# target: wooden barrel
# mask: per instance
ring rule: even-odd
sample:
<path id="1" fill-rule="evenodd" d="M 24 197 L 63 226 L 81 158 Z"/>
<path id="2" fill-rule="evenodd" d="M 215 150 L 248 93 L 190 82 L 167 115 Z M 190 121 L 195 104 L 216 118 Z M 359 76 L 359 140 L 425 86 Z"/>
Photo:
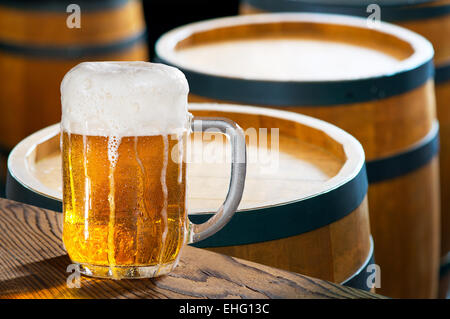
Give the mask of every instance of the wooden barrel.
<path id="1" fill-rule="evenodd" d="M 80 9 L 80 28 L 69 28 L 67 23 L 77 22 L 70 17 L 75 11 L 65 12 L 70 2 L 49 0 L 38 1 L 14 0 L 0 0 L 0 83 L 0 156 L 0 188 L 3 188 L 6 170 L 5 160 L 11 148 L 26 136 L 39 129 L 59 121 L 61 114 L 59 85 L 66 72 L 81 61 L 90 60 L 148 60 L 148 55 L 145 37 L 145 25 L 141 1 L 110 0 L 76 1 Z"/>
<path id="2" fill-rule="evenodd" d="M 436 94 L 437 114 L 440 124 L 441 145 L 440 152 L 440 178 L 442 195 L 450 193 L 450 43 L 448 39 L 450 34 L 450 0 L 402 1 L 383 1 L 354 2 L 342 0 L 329 2 L 301 0 L 294 1 L 280 0 L 241 0 L 240 13 L 245 14 L 267 12 L 319 12 L 345 14 L 366 17 L 372 13 L 367 11 L 367 6 L 372 3 L 379 3 L 381 10 L 381 19 L 394 23 L 414 31 L 424 36 L 433 44 L 435 51 L 435 90 Z M 441 254 L 442 258 L 441 273 L 445 274 L 450 267 L 448 263 L 450 256 L 450 201 L 447 196 L 441 196 Z M 443 276 L 441 291 L 450 291 L 450 286 Z"/>
<path id="3" fill-rule="evenodd" d="M 377 260 L 382 272 L 381 293 L 392 297 L 435 297 L 437 290 L 440 232 L 438 145 L 438 126 L 436 122 L 433 77 L 433 48 L 426 39 L 406 29 L 383 23 L 376 29 L 368 28 L 365 19 L 332 15 L 287 13 L 244 16 L 211 20 L 192 24 L 172 30 L 160 38 L 155 46 L 158 61 L 177 66 L 185 73 L 190 84 L 190 101 L 221 101 L 245 103 L 273 108 L 282 108 L 320 118 L 339 126 L 357 138 L 365 148 L 369 181 L 369 200 L 372 232 L 374 237 Z"/>
<path id="4" fill-rule="evenodd" d="M 234 105 L 191 104 L 190 109 L 194 116 L 207 116 L 228 118 L 239 122 L 246 133 L 248 159 L 246 185 L 239 210 L 227 226 L 211 237 L 200 242 L 196 246 L 300 273 L 367 290 L 367 278 L 375 272 L 367 266 L 373 263 L 373 247 L 370 236 L 367 196 L 367 182 L 363 149 L 357 140 L 337 127 L 313 118 L 290 112 Z M 8 162 L 9 172 L 7 191 L 7 198 L 61 211 L 61 158 L 59 148 L 59 125 L 54 125 L 29 136 L 14 148 Z M 224 146 L 216 139 L 201 137 L 200 148 L 194 143 L 188 145 L 188 153 L 196 156 L 188 157 L 187 172 L 189 217 L 195 223 L 202 222 L 211 217 L 226 195 L 229 177 L 229 162 L 220 156 L 215 160 L 195 160 L 199 154 L 220 154 Z"/>

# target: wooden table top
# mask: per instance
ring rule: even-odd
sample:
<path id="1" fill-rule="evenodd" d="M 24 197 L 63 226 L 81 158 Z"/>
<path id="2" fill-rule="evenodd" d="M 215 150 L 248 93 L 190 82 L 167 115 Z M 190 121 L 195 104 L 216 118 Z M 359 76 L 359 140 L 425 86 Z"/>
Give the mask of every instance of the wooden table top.
<path id="1" fill-rule="evenodd" d="M 129 280 L 109 280 L 81 277 L 80 288 L 68 288 L 66 280 L 73 273 L 65 271 L 71 262 L 65 251 L 61 239 L 62 214 L 47 210 L 0 198 L 0 298 L 122 298 L 336 298 L 382 298 L 381 296 L 278 269 L 188 246 L 183 249 L 179 265 L 171 274 L 151 279 Z"/>

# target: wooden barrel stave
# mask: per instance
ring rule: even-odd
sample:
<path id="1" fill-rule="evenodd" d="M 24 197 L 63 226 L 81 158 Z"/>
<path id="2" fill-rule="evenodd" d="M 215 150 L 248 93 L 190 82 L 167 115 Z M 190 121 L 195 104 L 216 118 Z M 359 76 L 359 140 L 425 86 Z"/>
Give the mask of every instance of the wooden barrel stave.
<path id="1" fill-rule="evenodd" d="M 37 59 L 5 53 L 0 51 L 0 74 L 8 74 L 8 78 L 0 88 L 0 105 L 2 105 L 2 124 L 0 128 L 0 142 L 4 148 L 10 149 L 24 137 L 41 128 L 60 120 L 61 114 L 59 85 L 66 72 L 79 63 L 83 61 L 82 59 L 70 60 Z M 138 42 L 123 51 L 101 56 L 92 56 L 89 60 L 139 60 L 146 56 L 147 49 L 144 43 Z M 46 80 L 40 80 L 40 74 Z M 30 73 L 37 77 L 29 77 Z"/>
<path id="2" fill-rule="evenodd" d="M 441 190 L 443 197 L 441 202 L 442 208 L 442 256 L 450 252 L 450 233 L 449 229 L 450 221 L 450 203 L 447 199 L 446 194 L 450 194 L 450 165 L 446 165 L 445 163 L 450 163 L 450 139 L 446 137 L 450 136 L 450 81 L 437 83 L 436 86 L 437 111 L 440 124 L 441 136 L 440 160 L 441 164 L 440 168 L 441 170 Z"/>
<path id="3" fill-rule="evenodd" d="M 450 296 L 450 273 L 449 269 L 450 243 L 450 203 L 447 194 L 450 194 L 450 164 L 450 140 L 448 137 L 450 133 L 450 71 L 448 66 L 442 69 L 444 72 L 443 80 L 436 83 L 436 93 L 437 111 L 441 129 L 440 165 L 441 195 L 441 255 L 442 259 L 441 266 L 441 276 L 439 292 L 439 296 L 443 298 Z"/>
<path id="4" fill-rule="evenodd" d="M 325 100 L 321 103 L 323 96 L 317 94 L 314 106 L 300 99 L 312 95 L 306 90 L 302 91 L 303 96 L 293 94 L 295 89 L 289 85 L 289 90 L 283 90 L 278 82 L 271 80 L 270 85 L 274 84 L 273 89 L 251 80 L 234 77 L 230 79 L 222 77 L 223 82 L 219 82 L 220 75 L 212 73 L 200 73 L 203 77 L 198 76 L 199 70 L 184 64 L 191 87 L 190 101 L 213 102 L 231 101 L 236 103 L 248 98 L 248 94 L 254 94 L 254 105 L 288 110 L 323 119 L 345 129 L 358 139 L 364 146 L 368 163 L 377 162 L 382 159 L 401 157 L 432 133 L 439 132 L 434 128 L 436 116 L 433 76 L 433 72 L 424 72 L 412 75 L 410 80 L 403 78 L 389 86 L 385 86 L 381 95 L 372 94 L 370 86 L 366 91 L 367 95 L 359 96 L 360 100 L 352 102 L 343 92 L 351 92 L 357 97 L 358 92 L 352 92 L 352 88 L 342 87 L 342 91 L 333 87 L 331 91 L 324 87 L 321 92 L 327 92 L 326 97 L 336 95 L 340 102 Z M 410 255 L 408 245 L 414 246 L 420 236 L 427 238 L 419 246 L 427 245 L 427 252 L 423 257 L 417 254 L 413 255 L 418 266 L 411 265 L 411 271 L 422 278 L 416 281 L 416 290 L 410 291 L 408 287 L 408 277 L 391 275 L 395 283 L 385 283 L 390 276 L 382 277 L 382 293 L 395 297 L 408 296 L 420 296 L 433 297 L 437 294 L 429 288 L 437 286 L 437 270 L 435 266 L 439 258 L 434 254 L 440 242 L 435 240 L 439 233 L 439 207 L 439 186 L 436 190 L 436 184 L 439 180 L 435 173 L 435 163 L 428 179 L 414 173 L 428 165 L 431 158 L 409 170 L 401 169 L 393 170 L 401 173 L 397 178 L 404 178 L 414 184 L 414 191 L 396 195 L 396 211 L 409 210 L 402 214 L 413 220 L 421 221 L 425 217 L 432 222 L 422 223 L 412 222 L 410 232 L 417 232 L 419 237 L 409 242 L 399 242 L 399 246 L 404 245 L 406 254 L 403 266 L 409 266 Z M 208 41 L 214 40 L 214 28 L 210 22 L 202 27 L 198 26 L 190 36 L 177 38 L 180 44 L 172 46 L 174 50 Z M 379 37 L 369 37 L 370 41 L 378 42 L 367 46 L 401 58 L 410 53 L 410 47 L 391 37 L 385 42 Z M 278 29 L 288 33 L 296 28 L 283 21 L 281 26 L 276 25 L 271 28 L 263 24 L 263 15 L 253 18 L 259 22 L 255 29 L 268 30 L 276 34 Z M 291 100 L 294 95 L 300 103 L 282 101 L 278 104 L 269 102 L 272 94 L 278 94 L 284 92 Z M 371 217 L 371 226 L 384 227 L 380 223 L 389 223 L 390 215 L 380 212 L 381 218 Z M 384 242 L 378 246 L 375 244 L 375 255 L 380 254 L 391 257 L 389 250 L 389 242 Z M 320 38 L 326 37 L 327 28 L 322 26 L 315 28 L 308 25 L 306 33 L 316 31 Z M 248 31 L 253 25 L 240 25 L 240 31 L 244 33 L 240 38 L 245 39 L 247 34 L 258 35 L 258 30 Z M 227 25 L 224 20 L 217 33 L 218 40 L 227 38 Z M 160 59 L 165 60 L 165 45 L 160 43 L 160 51 L 156 50 Z M 378 209 L 390 209 L 375 203 L 370 215 L 378 215 Z M 343 33 L 348 31 L 337 27 L 333 35 L 341 39 Z M 350 37 L 357 41 L 364 37 L 353 30 Z M 381 200 L 375 193 L 373 200 L 369 190 L 369 207 L 373 202 Z M 389 92 L 390 87 L 404 87 L 402 92 Z M 208 92 L 195 84 L 196 80 L 209 88 Z M 413 207 L 416 200 L 423 202 L 416 204 L 423 209 L 418 211 Z M 394 183 L 390 186 L 392 194 L 398 191 Z M 225 84 L 226 92 L 219 92 L 220 84 Z M 167 55 L 169 62 L 177 61 L 173 55 Z M 387 271 L 397 270 L 395 264 L 391 267 L 385 267 Z M 233 80 L 237 88 L 232 87 L 234 95 L 229 94 Z M 412 78 L 415 84 L 405 88 L 404 83 L 411 83 Z M 382 44 L 389 43 L 390 49 L 386 50 Z M 438 147 L 434 147 L 433 152 L 430 156 L 435 156 Z M 232 31 L 232 39 L 237 38 L 238 34 Z M 392 284 L 399 288 L 389 291 Z M 298 32 L 303 33 L 303 28 L 297 27 Z M 213 30 L 203 31 L 211 25 Z M 352 43 L 352 40 L 346 39 L 344 43 Z M 377 178 L 376 173 L 374 180 L 378 181 L 384 177 Z M 393 218 L 392 223 L 402 222 Z M 402 255 L 398 253 L 398 259 L 402 261 Z M 357 82 L 354 87 L 362 88 Z M 385 256 L 383 263 L 389 263 Z M 256 89 L 257 85 L 261 85 L 260 90 Z M 398 235 L 399 240 L 402 236 L 408 235 Z"/>
<path id="5" fill-rule="evenodd" d="M 371 227 L 376 249 L 379 253 L 376 262 L 381 267 L 382 287 L 376 290 L 382 294 L 387 292 L 391 297 L 414 298 L 436 297 L 438 277 L 440 234 L 440 212 L 439 161 L 437 157 L 437 151 L 433 151 L 433 160 L 422 165 L 416 170 L 402 176 L 371 184 L 369 188 L 369 211 L 375 212 L 370 215 Z M 368 161 L 383 157 L 407 153 L 413 141 L 404 142 L 396 149 L 381 153 L 376 153 L 377 147 L 382 147 L 390 143 L 381 143 L 382 139 L 368 140 L 368 136 L 375 131 L 385 133 L 388 138 L 400 136 L 392 133 L 394 127 L 400 126 L 397 120 L 403 113 L 402 124 L 407 125 L 402 130 L 417 128 L 420 133 L 415 135 L 418 140 L 424 139 L 431 131 L 435 111 L 431 103 L 427 103 L 427 99 L 433 99 L 433 82 L 429 81 L 416 91 L 405 93 L 409 99 L 405 100 L 404 96 L 390 98 L 385 105 L 383 100 L 370 103 L 339 107 L 294 107 L 286 109 L 326 120 L 345 128 L 361 141 L 363 145 L 369 145 L 365 149 L 372 157 L 367 156 Z M 250 256 L 261 263 L 269 262 L 262 257 L 254 256 L 250 249 L 259 249 L 251 245 L 246 252 L 239 247 L 212 248 L 212 250 L 223 253 L 232 254 L 244 259 Z M 368 127 L 362 119 L 387 114 L 391 115 L 397 110 L 398 116 L 390 118 L 382 116 L 385 121 L 375 120 L 376 127 Z M 213 100 L 190 94 L 190 101 L 212 102 Z M 235 118 L 237 122 L 246 123 L 245 119 Z M 293 271 L 297 267 L 303 271 L 302 266 L 295 264 Z M 354 118 L 348 118 L 348 114 L 355 114 Z M 391 255 L 400 257 L 394 260 Z M 418 126 L 411 127 L 412 122 Z M 269 264 L 277 268 L 276 264 Z M 349 120 L 354 126 L 349 125 Z M 397 282 L 402 282 L 401 287 Z M 282 260 L 282 256 L 276 257 Z"/>
<path id="6" fill-rule="evenodd" d="M 98 3 L 98 10 L 86 10 L 86 3 L 80 3 L 81 15 L 81 28 L 68 28 L 66 24 L 69 15 L 63 6 L 56 11 L 46 6 L 46 1 L 41 1 L 41 6 L 21 7 L 5 6 L 0 3 L 0 42 L 5 43 L 21 44 L 31 46 L 39 46 L 92 45 L 96 46 L 105 43 L 115 42 L 141 32 L 145 27 L 141 1 L 120 1 L 119 5 L 111 7 L 108 3 L 118 1 L 92 1 Z"/>
<path id="7" fill-rule="evenodd" d="M 367 195 L 357 201 L 357 207 L 345 216 L 327 225 L 295 235 L 278 239 L 269 239 L 247 244 L 227 245 L 231 241 L 227 238 L 235 238 L 235 234 L 224 235 L 220 243 L 212 242 L 204 242 L 197 246 L 213 251 L 257 262 L 271 266 L 322 278 L 338 283 L 342 283 L 356 273 L 364 265 L 371 251 L 369 216 L 368 212 Z M 312 134 L 304 129 L 311 130 L 300 125 L 293 126 L 288 121 L 272 120 L 266 116 L 255 117 L 240 113 L 227 113 L 223 115 L 216 111 L 198 111 L 193 111 L 194 116 L 218 117 L 225 117 L 237 122 L 243 129 L 265 127 L 270 128 L 274 127 L 279 128 L 280 134 L 292 136 L 304 142 L 313 143 L 328 150 L 344 162 L 346 157 L 344 150 L 331 140 L 329 136 L 318 130 Z M 286 212 L 291 209 L 299 213 L 304 210 L 299 207 L 287 205 L 279 212 L 279 216 L 287 217 Z M 332 202 L 327 204 L 329 209 L 340 209 Z M 196 221 L 196 216 L 191 216 L 191 220 Z M 276 214 L 272 217 L 276 219 Z M 315 247 L 313 251 L 310 247 Z"/>
<path id="8" fill-rule="evenodd" d="M 356 210 L 337 222 L 303 234 L 276 240 L 236 246 L 208 247 L 206 249 L 275 267 L 313 276 L 318 276 L 333 282 L 341 283 L 352 276 L 364 263 L 370 252 L 368 207 L 367 208 L 367 197 Z M 348 229 L 354 229 L 354 232 L 349 232 Z M 310 247 L 315 247 L 313 251 Z"/>
<path id="9" fill-rule="evenodd" d="M 66 21 L 70 14 L 66 12 L 67 3 L 51 1 L 32 2 L 28 1 L 0 1 L 0 79 L 3 84 L 0 88 L 0 112 L 2 116 L 2 125 L 0 125 L 0 189 L 3 189 L 6 173 L 6 157 L 13 146 L 30 133 L 58 121 L 60 117 L 60 106 L 59 85 L 64 74 L 75 65 L 85 60 L 148 60 L 148 52 L 145 39 L 145 24 L 143 16 L 142 3 L 138 1 L 119 0 L 97 1 L 78 1 L 81 9 L 81 28 L 67 28 Z"/>
<path id="10" fill-rule="evenodd" d="M 274 105 L 259 105 L 303 114 L 325 120 L 345 129 L 358 139 L 364 146 L 366 159 L 370 160 L 394 154 L 407 149 L 417 141 L 421 140 L 429 133 L 436 115 L 434 96 L 434 84 L 432 80 L 428 80 L 425 84 L 414 90 L 384 99 L 347 105 L 317 106 L 300 105 L 296 106 L 282 107 Z M 209 98 L 190 93 L 189 102 L 207 102 L 212 103 L 223 102 L 223 100 Z M 226 102 L 238 103 L 238 101 L 228 101 Z"/>
<path id="11" fill-rule="evenodd" d="M 450 12 L 442 16 L 395 22 L 399 25 L 414 31 L 424 36 L 433 43 L 435 50 L 436 80 L 435 88 L 436 100 L 437 114 L 440 124 L 441 137 L 440 156 L 440 174 L 442 199 L 441 204 L 441 256 L 443 257 L 450 252 L 450 232 L 449 228 L 450 222 L 450 203 L 445 195 L 450 192 L 450 165 L 446 164 L 450 162 L 450 141 L 447 136 L 450 136 L 450 114 L 449 110 L 450 92 L 450 80 L 440 81 L 438 79 L 440 69 L 444 69 L 450 62 L 450 43 L 447 38 L 450 33 Z M 445 296 L 450 287 L 445 277 L 441 281 L 440 296 Z M 442 10 L 450 5 L 450 1 L 445 0 L 443 1 L 436 1 L 428 5 L 442 6 Z M 445 264 L 441 265 L 444 269 Z"/>
<path id="12" fill-rule="evenodd" d="M 431 162 L 415 171 L 403 176 L 377 183 L 372 183 L 369 189 L 369 208 L 378 213 L 371 215 L 371 227 L 377 251 L 389 251 L 391 254 L 380 254 L 376 261 L 381 266 L 382 286 L 379 290 L 389 292 L 389 296 L 403 298 L 427 298 L 436 296 L 438 278 L 440 233 L 439 229 L 440 221 L 439 207 L 440 203 L 439 190 L 439 162 L 436 156 Z M 415 198 L 415 201 L 398 201 L 397 198 Z"/>
<path id="13" fill-rule="evenodd" d="M 426 15 L 419 19 L 415 18 L 404 21 L 391 21 L 394 23 L 423 35 L 425 37 L 432 43 L 435 49 L 435 63 L 437 67 L 443 64 L 450 62 L 450 44 L 448 40 L 448 34 L 450 34 L 450 0 L 443 0 L 441 1 L 434 1 L 429 4 L 425 4 L 417 7 L 420 8 L 434 6 L 439 10 L 441 10 L 441 15 L 427 17 Z"/>
<path id="14" fill-rule="evenodd" d="M 432 43 L 435 49 L 436 81 L 436 106 L 441 128 L 440 175 L 442 194 L 447 194 L 450 190 L 450 166 L 446 163 L 450 163 L 450 142 L 447 137 L 450 136 L 448 125 L 450 121 L 449 105 L 450 97 L 450 83 L 448 66 L 450 62 L 450 41 L 447 40 L 450 33 L 450 0 L 438 0 L 416 5 L 409 5 L 393 9 L 399 12 L 405 12 L 397 18 L 394 16 L 387 20 L 423 35 Z M 446 197 L 442 195 L 441 204 L 441 208 L 442 212 L 441 217 L 441 256 L 444 257 L 450 252 L 450 232 L 449 228 L 450 222 L 450 204 Z M 251 1 L 252 5 L 245 0 L 241 2 L 240 11 L 241 14 L 252 14 L 265 12 L 267 11 L 254 5 L 259 1 Z M 326 9 L 339 13 L 339 8 L 335 7 L 331 9 L 319 4 L 314 10 L 316 12 Z M 306 11 L 312 10 L 314 6 L 306 7 L 299 4 L 299 10 Z M 443 286 L 442 291 L 450 290 L 448 283 L 443 279 Z M 389 12 L 390 8 L 382 6 L 382 19 L 384 19 L 384 13 Z M 369 15 L 361 10 L 357 15 Z M 439 81 L 441 74 L 444 79 Z M 446 267 L 444 263 L 442 267 Z"/>

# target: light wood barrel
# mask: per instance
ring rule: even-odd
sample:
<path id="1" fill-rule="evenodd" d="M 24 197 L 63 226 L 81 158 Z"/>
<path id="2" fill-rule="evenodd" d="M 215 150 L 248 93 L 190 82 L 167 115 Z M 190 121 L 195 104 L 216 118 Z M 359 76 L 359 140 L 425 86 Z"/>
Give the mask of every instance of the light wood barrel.
<path id="1" fill-rule="evenodd" d="M 69 28 L 66 21 L 73 22 L 70 18 L 71 12 L 65 12 L 70 2 L 46 0 L 41 1 L 7 0 L 0 0 L 0 80 L 1 84 L 0 89 L 0 159 L 5 158 L 13 146 L 33 132 L 60 120 L 60 96 L 59 85 L 66 72 L 78 63 L 88 60 L 148 60 L 148 53 L 145 37 L 146 33 L 141 1 L 111 0 L 76 1 L 80 9 L 80 28 Z M 0 169 L 0 188 L 3 188 L 6 170 Z M 4 159 L 0 167 L 6 167 Z"/>
<path id="2" fill-rule="evenodd" d="M 375 29 L 368 28 L 365 19 L 353 17 L 311 14 L 286 13 L 243 16 L 211 20 L 192 24 L 172 30 L 160 38 L 156 46 L 157 60 L 179 67 L 189 80 L 191 101 L 221 101 L 247 103 L 271 108 L 286 109 L 323 119 L 344 129 L 361 141 L 366 154 L 369 183 L 369 203 L 377 260 L 383 273 L 381 293 L 392 297 L 434 297 L 437 292 L 440 229 L 438 146 L 438 126 L 436 122 L 433 75 L 433 52 L 431 44 L 421 36 L 402 28 L 384 23 Z M 286 79 L 272 70 L 255 76 L 244 71 L 253 65 L 256 73 L 273 65 L 283 69 L 281 62 L 292 62 L 292 68 L 302 61 L 302 55 L 309 49 L 304 46 L 297 50 L 293 59 L 289 54 L 289 41 L 314 42 L 314 45 L 341 45 L 345 48 L 364 49 L 391 57 L 395 62 L 384 71 L 376 67 L 371 75 L 359 74 L 359 70 L 374 64 L 377 57 L 350 59 L 338 75 L 333 76 L 336 63 L 327 62 L 337 51 L 331 47 L 313 52 L 323 58 L 318 62 L 305 63 L 293 76 L 288 64 L 285 70 L 291 78 Z M 234 64 L 247 53 L 241 50 L 239 55 L 233 54 L 233 49 L 249 43 L 253 46 L 261 41 L 285 41 L 265 47 L 250 47 L 251 53 L 242 65 Z M 198 50 L 216 45 L 222 49 L 208 55 L 206 50 L 195 63 L 189 60 Z M 217 65 L 202 67 L 208 57 L 212 57 Z M 352 64 L 363 64 L 349 75 Z M 287 45 L 288 49 L 277 57 L 277 52 Z M 310 71 L 310 63 L 318 66 Z M 223 67 L 218 72 L 214 67 Z M 219 45 L 231 44 L 226 48 Z"/>
<path id="3" fill-rule="evenodd" d="M 438 70 L 440 66 L 450 63 L 450 44 L 448 40 L 448 35 L 450 32 L 450 0 L 427 0 L 411 1 L 407 0 L 395 1 L 360 1 L 338 0 L 328 1 L 306 0 L 298 0 L 294 1 L 286 0 L 241 0 L 240 13 L 245 14 L 271 12 L 300 12 L 323 13 L 342 14 L 363 17 L 369 17 L 374 11 L 368 6 L 372 4 L 378 4 L 380 9 L 380 16 L 381 20 L 394 23 L 416 32 L 427 38 L 433 45 L 435 49 L 435 60 Z"/>
<path id="4" fill-rule="evenodd" d="M 366 17 L 370 15 L 367 11 L 367 6 L 372 3 L 380 3 L 381 19 L 404 27 L 414 31 L 424 36 L 433 44 L 435 51 L 435 85 L 437 113 L 440 124 L 441 145 L 440 152 L 440 178 L 442 194 L 450 194 L 450 43 L 449 39 L 450 33 L 450 0 L 402 1 L 395 2 L 391 1 L 380 1 L 356 2 L 342 0 L 336 1 L 322 1 L 301 0 L 297 1 L 277 0 L 241 0 L 240 13 L 245 14 L 267 12 L 316 12 L 346 14 Z M 442 273 L 446 274 L 450 266 L 447 262 L 450 257 L 450 201 L 447 196 L 441 196 L 441 239 Z M 441 291 L 450 291 L 447 281 L 443 277 Z"/>
<path id="5" fill-rule="evenodd" d="M 375 270 L 366 268 L 373 263 L 373 245 L 371 241 L 367 200 L 367 180 L 362 146 L 352 136 L 332 125 L 300 114 L 270 109 L 231 105 L 190 104 L 190 109 L 194 116 L 222 117 L 241 122 L 247 137 L 247 177 L 243 198 L 238 211 L 229 223 L 218 233 L 200 242 L 196 246 L 269 265 L 368 290 L 367 279 Z M 7 198 L 61 211 L 61 158 L 59 150 L 59 125 L 54 125 L 29 136 L 16 146 L 9 157 L 9 174 L 7 188 Z M 187 172 L 189 217 L 194 223 L 203 222 L 220 206 L 227 193 L 229 177 L 229 164 L 225 161 L 192 161 L 188 159 Z M 188 154 L 205 152 L 217 154 L 219 149 L 212 149 L 210 143 L 205 139 L 200 143 L 206 147 L 199 149 L 188 143 Z"/>

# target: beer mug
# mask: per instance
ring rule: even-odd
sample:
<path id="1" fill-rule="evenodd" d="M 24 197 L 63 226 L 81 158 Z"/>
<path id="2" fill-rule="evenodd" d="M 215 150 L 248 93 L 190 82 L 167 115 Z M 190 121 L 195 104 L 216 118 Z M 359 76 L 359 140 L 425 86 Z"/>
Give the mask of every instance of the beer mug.
<path id="1" fill-rule="evenodd" d="M 79 265 L 81 273 L 89 276 L 118 279 L 154 277 L 168 273 L 177 266 L 180 251 L 184 244 L 200 241 L 216 233 L 231 219 L 239 204 L 243 192 L 246 169 L 246 153 L 245 138 L 241 128 L 233 122 L 225 119 L 193 118 L 187 110 L 188 85 L 185 77 L 178 69 L 164 65 L 145 62 L 83 62 L 67 73 L 61 84 L 62 117 L 61 122 L 61 140 L 63 171 L 63 242 L 71 260 Z M 231 178 L 227 197 L 215 215 L 203 224 L 192 224 L 187 217 L 186 165 L 185 156 L 187 139 L 192 130 L 203 130 L 222 132 L 229 136 L 232 152 Z"/>

